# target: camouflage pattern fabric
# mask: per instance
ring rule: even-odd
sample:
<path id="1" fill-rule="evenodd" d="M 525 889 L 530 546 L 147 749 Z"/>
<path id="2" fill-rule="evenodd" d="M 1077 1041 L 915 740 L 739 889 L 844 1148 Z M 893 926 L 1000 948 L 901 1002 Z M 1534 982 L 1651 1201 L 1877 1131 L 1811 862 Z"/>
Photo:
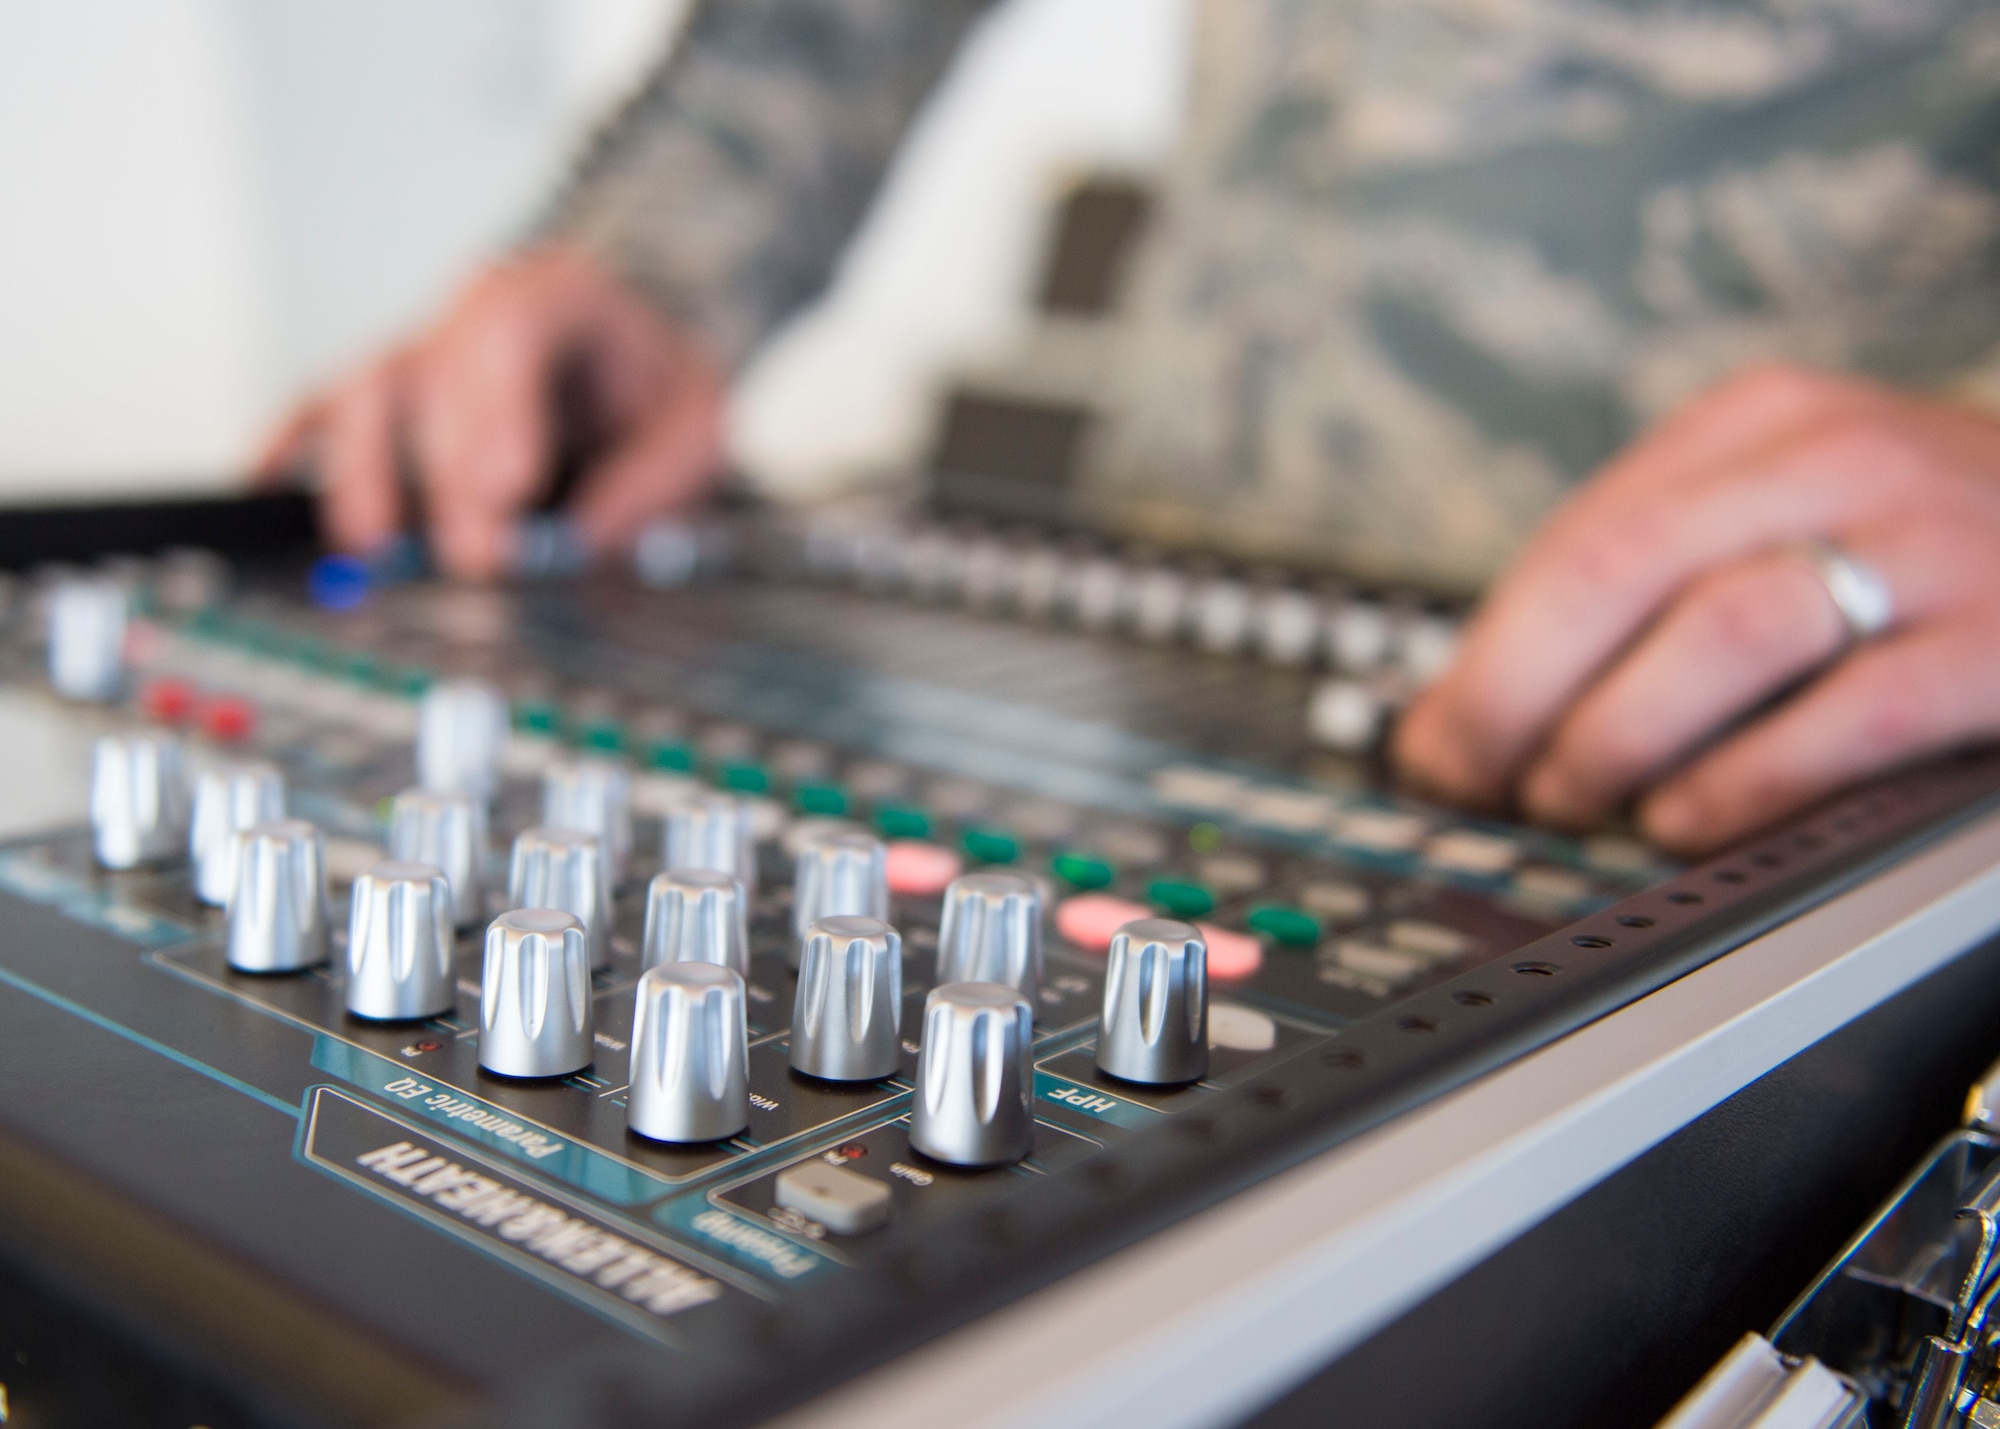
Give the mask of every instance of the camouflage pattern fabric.
<path id="1" fill-rule="evenodd" d="M 911 117 L 941 76 L 986 0 L 698 0 L 669 59 L 601 133 L 543 227 L 581 245 L 704 335 L 724 362 L 736 365 L 763 334 L 823 290 L 840 249 L 856 227 Z"/>
<path id="2" fill-rule="evenodd" d="M 1191 114 L 1126 303 L 1110 383 L 1084 395 L 1103 413 L 1085 481 L 1100 509 L 1160 540 L 1199 537 L 1253 554 L 1327 559 L 1361 575 L 1472 589 L 1497 568 L 1549 506 L 1654 416 L 1750 360 L 1780 356 L 1935 388 L 2000 387 L 2000 11 L 1971 0 L 1200 0 Z M 638 102 L 579 187 L 578 226 L 737 354 L 823 280 L 894 139 L 977 7 L 930 0 L 747 0 L 706 5 L 663 78 Z"/>

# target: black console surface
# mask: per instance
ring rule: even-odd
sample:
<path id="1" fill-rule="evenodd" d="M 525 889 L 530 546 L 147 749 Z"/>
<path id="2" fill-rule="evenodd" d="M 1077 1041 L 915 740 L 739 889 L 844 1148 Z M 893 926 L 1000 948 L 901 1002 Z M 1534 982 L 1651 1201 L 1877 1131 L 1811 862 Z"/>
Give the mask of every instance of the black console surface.
<path id="1" fill-rule="evenodd" d="M 703 781 L 750 799 L 766 835 L 752 925 L 750 1129 L 731 1140 L 687 1149 L 628 1134 L 623 1097 L 644 880 L 658 858 L 644 818 L 607 970 L 593 984 L 597 1059 L 578 1075 L 534 1084 L 492 1077 L 478 1066 L 479 937 L 461 939 L 458 1009 L 417 1025 L 364 1024 L 346 1015 L 334 972 L 247 976 L 224 962 L 221 913 L 198 904 L 179 863 L 121 874 L 96 868 L 87 828 L 11 844 L 0 859 L 0 1258 L 48 1325 L 73 1316 L 118 1368 L 96 1383 L 39 1341 L 10 1382 L 50 1422 L 303 1423 L 729 1424 L 763 1417 L 1110 1253 L 1657 987 L 1903 855 L 1992 804 L 2000 767 L 1984 756 L 1935 765 L 1850 795 L 1707 866 L 1676 870 L 1627 839 L 1575 840 L 1419 805 L 1389 791 L 1372 760 L 1316 754 L 1304 736 L 1310 670 L 1018 621 L 762 569 L 656 591 L 615 579 L 501 590 L 394 585 L 343 613 L 312 608 L 291 570 L 274 567 L 223 601 L 154 609 L 136 629 L 131 701 L 110 712 L 67 706 L 46 690 L 38 644 L 20 621 L 1 659 L 14 694 L 59 722 L 179 721 L 209 751 L 251 751 L 284 767 L 293 812 L 323 829 L 343 927 L 344 877 L 379 854 L 385 801 L 412 782 L 416 700 L 435 678 L 478 675 L 509 692 L 516 728 L 493 818 L 495 847 L 535 820 L 539 769 L 574 748 L 629 760 L 644 781 Z M 851 819 L 890 841 L 909 1008 L 928 990 L 942 871 L 1001 866 L 1036 877 L 1052 914 L 1034 1054 L 1035 1150 L 1019 1165 L 973 1173 L 927 1161 L 907 1140 L 912 1062 L 878 1084 L 818 1084 L 789 1070 L 789 825 L 804 817 Z M 1095 928 L 1149 910 L 1197 921 L 1209 933 L 1215 1014 L 1211 1075 L 1169 1092 L 1112 1082 L 1090 1056 L 1103 981 Z M 814 1157 L 879 1177 L 894 1194 L 886 1228 L 843 1237 L 775 1203 L 774 1176 Z"/>

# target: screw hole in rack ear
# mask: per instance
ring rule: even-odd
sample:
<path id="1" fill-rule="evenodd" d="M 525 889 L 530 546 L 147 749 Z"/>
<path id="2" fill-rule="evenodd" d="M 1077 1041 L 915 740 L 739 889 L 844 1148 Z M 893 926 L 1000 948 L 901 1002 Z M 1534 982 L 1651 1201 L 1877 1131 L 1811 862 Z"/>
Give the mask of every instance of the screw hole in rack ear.
<path id="1" fill-rule="evenodd" d="M 1459 1005 L 1476 1008 L 1492 1006 L 1495 1000 L 1491 994 L 1475 990 L 1462 990 L 1452 994 L 1452 1000 Z"/>
<path id="2" fill-rule="evenodd" d="M 1705 901 L 1703 895 L 1689 890 L 1675 890 L 1666 895 L 1667 901 L 1678 905 L 1696 905 Z"/>
<path id="3" fill-rule="evenodd" d="M 1620 926 L 1629 928 L 1640 929 L 1653 927 L 1656 920 L 1647 915 L 1621 915 L 1616 920 Z"/>
<path id="4" fill-rule="evenodd" d="M 1358 1070 L 1366 1065 L 1367 1059 L 1363 1052 L 1352 1049 L 1337 1049 L 1326 1052 L 1321 1058 L 1322 1065 L 1332 1068 L 1346 1070 Z"/>
<path id="5" fill-rule="evenodd" d="M 1747 876 L 1742 871 L 1735 869 L 1719 869 L 1712 874 L 1713 880 L 1719 883 L 1731 885 L 1739 885 L 1747 881 Z"/>
<path id="6" fill-rule="evenodd" d="M 1419 1015 L 1408 1015 L 1399 1019 L 1397 1023 L 1399 1030 L 1412 1033 L 1432 1033 L 1438 1031 L 1440 1025 L 1435 1018 Z"/>
<path id="7" fill-rule="evenodd" d="M 1513 971 L 1518 974 L 1531 976 L 1550 977 L 1558 975 L 1562 970 L 1558 965 L 1541 961 L 1528 961 L 1513 964 Z"/>
<path id="8" fill-rule="evenodd" d="M 1285 1110 L 1298 1105 L 1301 1097 L 1295 1088 L 1279 1084 L 1262 1084 L 1251 1089 L 1249 1095 L 1251 1100 L 1261 1108 L 1274 1111 Z"/>
<path id="9" fill-rule="evenodd" d="M 1570 942 L 1576 947 L 1592 950 L 1599 950 L 1608 949 L 1614 946 L 1613 940 L 1599 935 L 1582 934 L 1571 937 Z"/>

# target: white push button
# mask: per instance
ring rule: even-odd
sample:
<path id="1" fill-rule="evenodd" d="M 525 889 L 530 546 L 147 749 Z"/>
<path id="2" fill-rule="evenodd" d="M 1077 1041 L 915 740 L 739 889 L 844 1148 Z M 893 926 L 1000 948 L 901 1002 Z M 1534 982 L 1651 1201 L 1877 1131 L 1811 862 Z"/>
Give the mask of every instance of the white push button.
<path id="1" fill-rule="evenodd" d="M 817 1160 L 791 1167 L 778 1176 L 775 1188 L 777 1204 L 820 1224 L 838 1235 L 860 1235 L 881 1227 L 889 1218 L 892 1197 L 889 1186 L 879 1179 Z"/>

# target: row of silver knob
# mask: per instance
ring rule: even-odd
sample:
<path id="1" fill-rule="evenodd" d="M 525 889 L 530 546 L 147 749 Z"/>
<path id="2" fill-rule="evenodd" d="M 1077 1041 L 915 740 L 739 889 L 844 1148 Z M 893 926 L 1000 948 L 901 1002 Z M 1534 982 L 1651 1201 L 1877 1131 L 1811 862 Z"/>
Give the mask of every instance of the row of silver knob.
<path id="1" fill-rule="evenodd" d="M 669 819 L 667 839 L 678 855 L 732 866 L 662 873 L 649 888 L 641 990 L 633 1032 L 633 1129 L 669 1141 L 732 1135 L 747 1123 L 743 979 L 747 971 L 746 900 L 737 874 L 751 870 L 747 824 L 732 801 L 716 798 Z M 1039 894 L 1030 879 L 999 872 L 964 876 L 947 891 L 939 936 L 938 986 L 927 1003 L 912 1137 L 919 1150 L 954 1164 L 986 1165 L 1027 1154 L 1032 1011 L 1041 973 Z M 482 1064 L 506 1076 L 556 1076 L 579 1070 L 591 1060 L 589 971 L 604 964 L 612 877 L 598 837 L 576 831 L 538 828 L 517 839 L 508 884 L 516 909 L 489 928 L 482 992 Z M 875 1080 L 892 1074 L 900 1058 L 901 945 L 887 922 L 881 844 L 855 831 L 833 830 L 801 847 L 794 910 L 802 929 L 791 1058 L 799 1072 L 832 1080 Z M 452 928 L 477 907 L 483 800 L 417 791 L 399 797 L 391 834 L 395 853 L 433 857 L 380 863 L 355 882 L 348 952 L 348 1004 L 355 1016 L 394 1020 L 435 1016 L 453 1007 Z M 197 783 L 192 838 L 199 887 L 230 906 L 228 960 L 243 972 L 294 972 L 326 961 L 328 937 L 323 847 L 311 824 L 274 818 L 283 783 L 268 765 L 209 770 Z M 1109 1074 L 1152 1084 L 1194 1080 L 1206 1067 L 1205 949 L 1187 926 L 1150 920 L 1123 929 L 1111 947 L 1098 1063 Z M 176 784 L 173 742 L 151 735 L 106 741 L 99 753 L 99 801 L 130 809 L 163 804 Z M 119 843 L 117 821 L 99 821 L 100 845 Z"/>

